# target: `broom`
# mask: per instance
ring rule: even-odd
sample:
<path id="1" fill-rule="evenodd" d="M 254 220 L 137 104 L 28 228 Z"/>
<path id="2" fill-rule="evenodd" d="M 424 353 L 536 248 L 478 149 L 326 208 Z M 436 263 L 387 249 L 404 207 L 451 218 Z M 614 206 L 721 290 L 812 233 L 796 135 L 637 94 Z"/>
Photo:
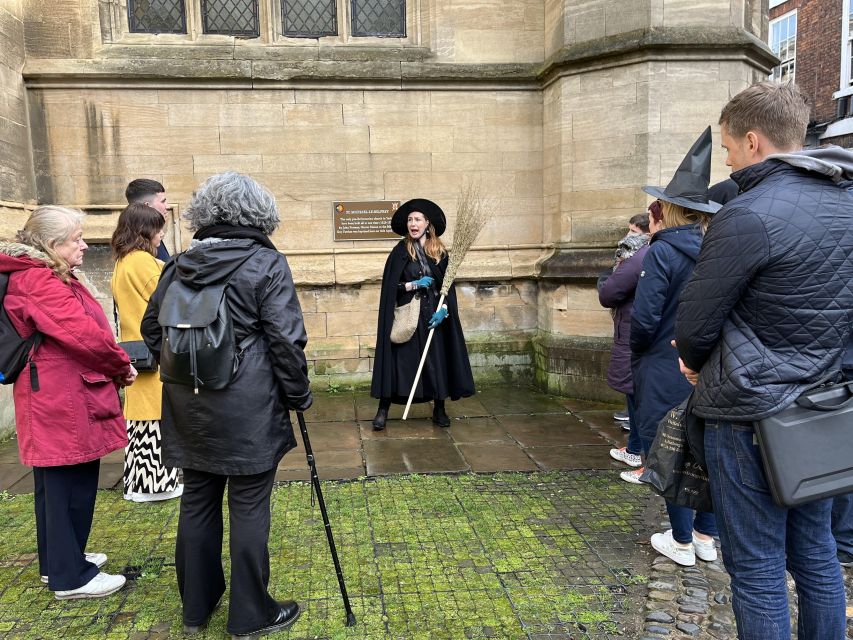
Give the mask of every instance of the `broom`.
<path id="1" fill-rule="evenodd" d="M 467 252 L 487 222 L 494 207 L 494 202 L 484 202 L 481 197 L 479 183 L 469 183 L 460 190 L 459 204 L 454 229 L 453 244 L 438 301 L 437 310 L 443 308 L 445 298 L 451 287 L 461 264 Z M 406 420 L 425 362 L 435 329 L 430 329 L 402 418 Z"/>

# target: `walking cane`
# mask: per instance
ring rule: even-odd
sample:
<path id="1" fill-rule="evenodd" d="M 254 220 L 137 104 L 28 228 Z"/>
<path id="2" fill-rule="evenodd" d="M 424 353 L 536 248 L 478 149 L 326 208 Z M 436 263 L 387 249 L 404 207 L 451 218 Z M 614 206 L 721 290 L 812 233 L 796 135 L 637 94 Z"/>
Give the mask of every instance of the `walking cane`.
<path id="1" fill-rule="evenodd" d="M 346 612 L 346 626 L 350 627 L 356 625 L 356 619 L 351 607 L 346 588 L 342 571 L 338 557 L 334 540 L 324 500 L 313 454 L 303 413 L 297 412 L 297 417 L 305 449 L 307 460 L 309 466 L 313 490 L 316 494 L 323 520 L 328 542 L 336 572 L 341 594 Z"/>

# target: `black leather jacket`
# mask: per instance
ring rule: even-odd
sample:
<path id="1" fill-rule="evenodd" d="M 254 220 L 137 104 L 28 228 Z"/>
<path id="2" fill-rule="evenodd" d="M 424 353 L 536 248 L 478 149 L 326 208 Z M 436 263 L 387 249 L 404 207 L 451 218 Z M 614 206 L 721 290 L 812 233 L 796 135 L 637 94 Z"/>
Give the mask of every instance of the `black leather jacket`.
<path id="1" fill-rule="evenodd" d="M 167 264 L 142 320 L 142 336 L 158 360 L 163 334 L 157 320 L 162 299 L 170 283 L 177 277 L 188 286 L 199 287 L 231 279 L 226 294 L 237 343 L 253 332 L 263 335 L 246 352 L 233 382 L 223 390 L 194 393 L 191 387 L 164 383 L 162 425 L 164 465 L 194 469 L 225 475 L 248 475 L 270 470 L 295 443 L 288 409 L 306 410 L 312 402 L 304 350 L 307 341 L 301 310 L 287 261 L 281 253 L 258 245 L 251 239 L 223 240 L 213 238 L 199 242 Z"/>

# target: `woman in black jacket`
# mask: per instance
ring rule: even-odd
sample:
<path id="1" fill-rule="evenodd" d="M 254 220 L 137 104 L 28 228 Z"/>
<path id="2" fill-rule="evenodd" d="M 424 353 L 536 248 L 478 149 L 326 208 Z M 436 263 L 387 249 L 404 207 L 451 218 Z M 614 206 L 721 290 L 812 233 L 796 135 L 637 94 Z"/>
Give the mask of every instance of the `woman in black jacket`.
<path id="1" fill-rule="evenodd" d="M 141 334 L 159 361 L 163 334 L 158 318 L 167 289 L 176 280 L 194 289 L 226 283 L 225 297 L 232 319 L 236 344 L 254 334 L 255 340 L 244 352 L 231 383 L 223 389 L 194 391 L 192 386 L 164 383 L 162 426 L 164 464 L 184 469 L 184 485 L 176 545 L 176 568 L 186 633 L 196 633 L 205 627 L 225 589 L 221 555 L 223 531 L 222 498 L 227 484 L 230 525 L 231 568 L 228 631 L 237 636 L 263 633 L 288 627 L 301 613 L 296 601 L 276 602 L 268 592 L 269 572 L 268 540 L 270 525 L 270 496 L 278 461 L 296 445 L 288 410 L 305 411 L 312 403 L 304 351 L 307 340 L 294 283 L 285 257 L 275 249 L 268 237 L 281 222 L 273 196 L 250 177 L 230 172 L 211 177 L 196 192 L 184 215 L 195 234 L 189 249 L 167 264 L 143 319 Z"/>
<path id="2" fill-rule="evenodd" d="M 433 422 L 440 427 L 447 427 L 451 424 L 444 407 L 445 398 L 455 400 L 473 395 L 475 391 L 472 373 L 457 308 L 455 290 L 451 286 L 444 303 L 445 309 L 436 309 L 448 260 L 447 252 L 440 238 L 446 227 L 445 215 L 438 205 L 425 199 L 413 199 L 403 204 L 394 214 L 391 224 L 393 231 L 404 238 L 391 251 L 385 265 L 380 299 L 371 396 L 381 401 L 372 424 L 375 431 L 384 429 L 391 403 L 405 404 L 414 383 L 415 375 L 430 328 L 435 328 L 432 343 L 412 402 L 434 402 Z M 392 341 L 395 307 L 413 302 L 419 305 L 417 322 L 413 333 L 403 340 Z"/>

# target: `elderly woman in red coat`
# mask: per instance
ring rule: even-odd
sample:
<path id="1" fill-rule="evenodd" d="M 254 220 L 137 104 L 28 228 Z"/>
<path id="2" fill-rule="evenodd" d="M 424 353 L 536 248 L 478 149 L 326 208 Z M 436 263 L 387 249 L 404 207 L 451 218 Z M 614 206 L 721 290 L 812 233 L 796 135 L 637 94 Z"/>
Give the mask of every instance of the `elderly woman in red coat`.
<path id="1" fill-rule="evenodd" d="M 3 306 L 19 336 L 28 337 L 38 332 L 42 339 L 32 351 L 30 362 L 14 383 L 16 425 L 21 462 L 33 467 L 35 486 L 35 509 L 40 575 L 58 599 L 99 598 L 118 591 L 125 584 L 124 576 L 107 574 L 98 569 L 108 561 L 103 553 L 86 553 L 85 549 L 92 523 L 101 457 L 128 444 L 117 387 L 132 384 L 137 374 L 123 350 L 118 347 L 101 306 L 75 276 L 73 270 L 81 265 L 87 246 L 82 237 L 82 212 L 52 205 L 36 209 L 17 236 L 18 243 L 0 243 L 0 273 L 9 276 Z"/>

